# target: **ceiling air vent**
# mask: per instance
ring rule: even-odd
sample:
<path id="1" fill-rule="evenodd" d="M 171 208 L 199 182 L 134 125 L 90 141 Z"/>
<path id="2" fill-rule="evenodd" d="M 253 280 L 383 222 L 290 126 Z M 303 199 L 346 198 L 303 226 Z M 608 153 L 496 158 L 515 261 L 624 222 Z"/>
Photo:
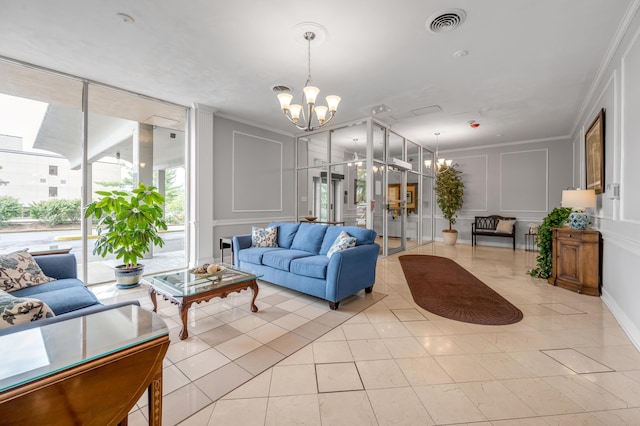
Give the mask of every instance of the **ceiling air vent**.
<path id="1" fill-rule="evenodd" d="M 432 16 L 426 21 L 425 26 L 428 31 L 435 33 L 443 33 L 452 31 L 458 28 L 465 21 L 466 13 L 460 9 L 450 9 L 443 12 L 440 12 Z"/>

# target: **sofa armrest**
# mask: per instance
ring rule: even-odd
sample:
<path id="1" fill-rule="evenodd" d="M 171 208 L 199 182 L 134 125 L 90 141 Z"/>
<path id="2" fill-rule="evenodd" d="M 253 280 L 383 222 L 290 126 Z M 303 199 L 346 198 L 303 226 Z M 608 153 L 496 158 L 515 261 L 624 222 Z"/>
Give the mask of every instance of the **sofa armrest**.
<path id="1" fill-rule="evenodd" d="M 238 254 L 240 250 L 252 247 L 251 246 L 252 242 L 251 234 L 245 234 L 233 236 L 232 241 L 234 257 L 234 267 L 240 267 L 240 263 Z"/>
<path id="2" fill-rule="evenodd" d="M 39 256 L 35 256 L 34 259 L 46 276 L 57 279 L 73 278 L 77 278 L 77 261 L 75 255 L 71 253 L 67 253 L 63 254 L 58 254 Z"/>
<path id="3" fill-rule="evenodd" d="M 108 305 L 103 305 L 99 304 L 53 317 L 41 320 L 25 323 L 4 329 L 0 329 L 0 336 L 24 330 L 43 326 L 91 314 L 129 305 L 140 305 L 139 300 L 132 300 L 130 301 L 120 302 Z"/>
<path id="4" fill-rule="evenodd" d="M 380 246 L 376 243 L 357 246 L 340 251 L 333 254 L 329 262 L 327 273 L 327 277 L 326 300 L 336 302 L 362 289 L 375 285 L 376 265 L 379 253 Z"/>

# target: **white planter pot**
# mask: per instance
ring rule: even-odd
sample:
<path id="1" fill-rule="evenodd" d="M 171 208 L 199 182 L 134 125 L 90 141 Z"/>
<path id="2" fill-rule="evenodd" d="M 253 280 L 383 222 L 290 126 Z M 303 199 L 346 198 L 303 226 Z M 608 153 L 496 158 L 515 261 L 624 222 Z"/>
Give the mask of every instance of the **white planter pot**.
<path id="1" fill-rule="evenodd" d="M 456 245 L 458 233 L 456 229 L 451 231 L 447 230 L 443 230 L 443 240 L 445 244 L 452 245 Z"/>
<path id="2" fill-rule="evenodd" d="M 115 267 L 116 286 L 122 289 L 127 289 L 137 287 L 139 284 L 144 272 L 144 265 L 138 264 L 136 267 L 127 269 L 124 265 L 120 265 Z"/>

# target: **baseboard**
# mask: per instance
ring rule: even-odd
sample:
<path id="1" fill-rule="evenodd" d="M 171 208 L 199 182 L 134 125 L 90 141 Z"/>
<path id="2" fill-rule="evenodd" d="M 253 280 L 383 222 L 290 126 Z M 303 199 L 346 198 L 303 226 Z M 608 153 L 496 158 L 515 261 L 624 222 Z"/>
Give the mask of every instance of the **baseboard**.
<path id="1" fill-rule="evenodd" d="M 611 296 L 607 293 L 606 289 L 602 289 L 601 299 L 618 322 L 623 330 L 625 332 L 636 348 L 640 351 L 640 330 L 627 316 Z"/>

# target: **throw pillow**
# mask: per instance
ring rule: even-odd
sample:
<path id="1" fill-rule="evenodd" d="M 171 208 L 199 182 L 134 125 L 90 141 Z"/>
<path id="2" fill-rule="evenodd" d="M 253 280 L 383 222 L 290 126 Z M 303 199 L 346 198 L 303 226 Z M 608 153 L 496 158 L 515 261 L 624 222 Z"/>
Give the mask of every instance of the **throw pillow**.
<path id="1" fill-rule="evenodd" d="M 331 258 L 334 253 L 344 250 L 348 248 L 356 246 L 356 237 L 351 237 L 348 233 L 343 231 L 338 236 L 333 244 L 327 253 L 327 257 Z"/>
<path id="2" fill-rule="evenodd" d="M 274 227 L 260 228 L 253 226 L 252 229 L 252 247 L 278 247 L 277 239 L 278 235 L 278 228 Z"/>
<path id="3" fill-rule="evenodd" d="M 516 221 L 514 220 L 499 220 L 496 228 L 496 232 L 505 233 L 509 233 L 509 234 L 513 232 L 513 225 L 514 225 Z"/>
<path id="4" fill-rule="evenodd" d="M 54 278 L 47 277 L 42 271 L 31 255 L 25 250 L 0 256 L 0 289 L 9 292 L 32 286 L 43 284 L 47 282 L 54 281 Z"/>
<path id="5" fill-rule="evenodd" d="M 56 316 L 47 304 L 41 300 L 30 298 L 23 298 L 15 297 L 5 292 L 0 290 L 0 329 L 10 327 L 16 325 L 53 317 Z"/>

